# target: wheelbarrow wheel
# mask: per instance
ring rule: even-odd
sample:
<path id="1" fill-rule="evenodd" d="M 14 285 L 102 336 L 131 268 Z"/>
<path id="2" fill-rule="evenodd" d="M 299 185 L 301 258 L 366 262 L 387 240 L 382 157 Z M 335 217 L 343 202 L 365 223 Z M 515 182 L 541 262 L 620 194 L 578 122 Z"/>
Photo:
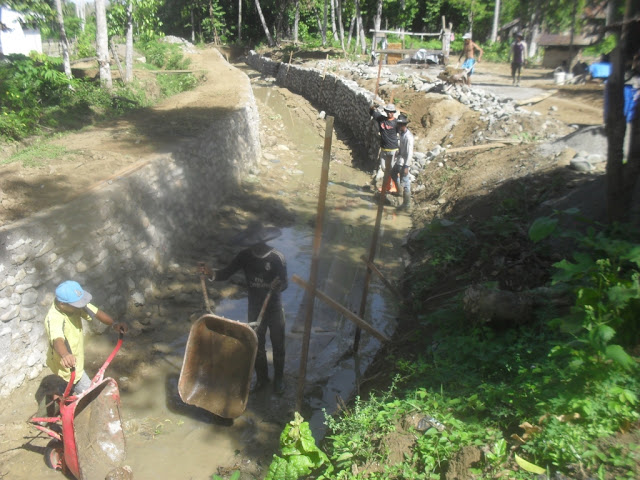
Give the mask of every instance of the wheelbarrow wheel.
<path id="1" fill-rule="evenodd" d="M 54 470 L 63 470 L 63 446 L 61 442 L 56 440 L 50 441 L 45 449 L 44 459 L 47 466 Z"/>

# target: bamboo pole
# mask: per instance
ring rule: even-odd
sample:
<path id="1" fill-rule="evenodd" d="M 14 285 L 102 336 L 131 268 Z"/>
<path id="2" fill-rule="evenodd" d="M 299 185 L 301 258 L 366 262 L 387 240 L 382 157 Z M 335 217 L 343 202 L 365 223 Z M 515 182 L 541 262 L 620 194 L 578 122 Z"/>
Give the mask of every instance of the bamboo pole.
<path id="1" fill-rule="evenodd" d="M 377 77 L 375 90 L 374 101 L 378 98 L 378 92 L 380 79 L 382 66 L 382 54 L 379 54 L 379 58 L 378 59 L 379 63 Z"/>
<path id="2" fill-rule="evenodd" d="M 387 186 L 391 171 L 391 158 L 387 157 L 385 164 L 385 168 L 381 193 L 379 199 L 377 212 L 373 235 L 370 247 L 362 294 L 360 307 L 358 317 L 364 318 L 368 294 L 368 290 L 371 274 L 371 269 L 368 264 L 373 262 L 375 257 L 383 210 L 387 192 Z M 358 351 L 361 333 L 361 329 L 357 328 L 355 333 L 353 345 L 352 349 L 354 354 Z"/>
<path id="3" fill-rule="evenodd" d="M 291 280 L 304 288 L 313 295 L 314 299 L 316 297 L 323 301 L 335 310 L 353 322 L 360 328 L 364 329 L 383 342 L 388 342 L 391 340 L 386 335 L 373 327 L 364 320 L 333 299 L 323 292 L 317 289 L 312 287 L 298 276 L 294 274 Z"/>
<path id="4" fill-rule="evenodd" d="M 319 192 L 316 222 L 312 251 L 312 256 L 309 280 L 309 284 L 314 292 L 317 282 L 319 258 L 324 220 L 328 181 L 329 181 L 329 168 L 331 155 L 332 133 L 334 121 L 334 117 L 327 115 L 326 120 L 324 150 Z M 315 297 L 312 295 L 306 306 L 305 318 L 305 322 L 298 380 L 296 402 L 296 411 L 300 412 L 302 408 L 305 382 L 312 321 Z"/>

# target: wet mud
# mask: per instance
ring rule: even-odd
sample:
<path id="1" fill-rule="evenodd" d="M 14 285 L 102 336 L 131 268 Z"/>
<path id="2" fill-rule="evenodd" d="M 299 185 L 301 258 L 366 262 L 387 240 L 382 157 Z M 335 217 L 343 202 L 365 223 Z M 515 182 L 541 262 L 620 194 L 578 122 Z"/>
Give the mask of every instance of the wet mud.
<path id="1" fill-rule="evenodd" d="M 209 479 L 213 473 L 224 474 L 241 469 L 244 478 L 263 478 L 273 454 L 277 453 L 279 436 L 284 424 L 293 418 L 306 308 L 311 297 L 292 281 L 282 296 L 286 317 L 285 393 L 277 396 L 270 387 L 250 395 L 245 412 L 234 420 L 219 417 L 201 408 L 184 404 L 178 393 L 178 382 L 190 326 L 205 311 L 194 266 L 199 259 L 218 269 L 236 250 L 231 244 L 216 252 L 214 247 L 205 245 L 177 259 L 178 279 L 191 285 L 191 291 L 162 306 L 170 322 L 154 324 L 154 320 L 136 337 L 126 338 L 122 349 L 106 373 L 118 382 L 121 396 L 121 417 L 126 440 L 126 464 L 132 467 L 135 479 L 173 478 L 188 479 Z M 286 255 L 289 279 L 295 274 L 306 280 L 309 276 L 323 146 L 324 122 L 306 101 L 261 79 L 258 73 L 245 69 L 252 81 L 260 112 L 263 157 L 242 183 L 243 190 L 252 194 L 253 211 L 269 212 L 268 219 L 281 228 L 283 235 L 269 243 Z M 334 136 L 317 288 L 356 314 L 360 307 L 366 269 L 361 256 L 368 256 L 374 230 L 376 205 L 368 188 L 370 175 L 351 166 L 353 155 L 348 146 Z M 358 356 L 346 354 L 354 342 L 355 324 L 322 302 L 315 300 L 302 415 L 309 421 L 317 440 L 325 435 L 324 415 L 334 413 L 339 400 L 347 401 L 357 390 L 357 385 L 380 345 L 380 341 L 363 331 Z M 46 469 L 41 452 L 48 440 L 31 429 L 10 424 L 12 442 L 3 442 L 2 447 L 0 474 L 12 479 L 63 478 L 61 473 Z M 376 254 L 376 264 L 393 283 L 403 271 L 403 240 L 411 224 L 409 216 L 397 213 L 393 207 L 385 207 Z M 396 327 L 396 301 L 375 274 L 371 277 L 364 319 L 389 337 Z M 209 285 L 216 315 L 244 322 L 247 316 L 247 300 L 237 279 L 225 284 Z M 107 335 L 89 338 L 88 360 L 92 368 L 101 364 L 113 346 L 113 338 Z M 267 334 L 267 352 L 271 377 L 273 372 L 270 342 Z M 23 408 L 15 411 L 26 420 L 29 413 Z M 29 396 L 34 388 L 26 387 L 22 393 Z M 24 434 L 16 443 L 17 432 Z M 281 206 L 272 210 L 271 202 Z M 242 197 L 232 201 L 242 204 Z"/>

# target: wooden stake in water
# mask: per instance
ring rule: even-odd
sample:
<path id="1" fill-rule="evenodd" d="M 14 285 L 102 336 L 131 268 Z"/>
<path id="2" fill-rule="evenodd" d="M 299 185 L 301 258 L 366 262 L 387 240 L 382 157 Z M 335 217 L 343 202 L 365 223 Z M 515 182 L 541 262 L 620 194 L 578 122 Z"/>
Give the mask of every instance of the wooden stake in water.
<path id="1" fill-rule="evenodd" d="M 322 168 L 321 174 L 315 230 L 312 251 L 312 256 L 309 280 L 308 284 L 312 292 L 315 292 L 317 281 L 319 258 L 324 220 L 327 191 L 329 176 L 329 168 L 331 155 L 332 133 L 334 121 L 334 117 L 327 115 L 326 120 L 325 137 Z M 309 346 L 314 304 L 316 295 L 312 295 L 306 306 L 305 326 L 304 330 L 298 381 L 296 403 L 296 411 L 300 412 L 302 408 Z"/>

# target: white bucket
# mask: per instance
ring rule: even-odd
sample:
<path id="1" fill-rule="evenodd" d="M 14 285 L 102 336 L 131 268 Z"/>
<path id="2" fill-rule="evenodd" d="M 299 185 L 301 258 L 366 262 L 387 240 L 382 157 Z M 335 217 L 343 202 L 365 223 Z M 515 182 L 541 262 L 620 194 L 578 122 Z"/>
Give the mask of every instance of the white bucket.
<path id="1" fill-rule="evenodd" d="M 565 75 L 565 79 L 564 79 L 566 83 L 572 83 L 572 82 L 574 78 L 574 74 L 569 72 L 568 71 Z"/>
<path id="2" fill-rule="evenodd" d="M 554 72 L 554 83 L 557 84 L 564 84 L 565 80 L 566 74 L 561 68 L 562 67 L 558 67 Z"/>

